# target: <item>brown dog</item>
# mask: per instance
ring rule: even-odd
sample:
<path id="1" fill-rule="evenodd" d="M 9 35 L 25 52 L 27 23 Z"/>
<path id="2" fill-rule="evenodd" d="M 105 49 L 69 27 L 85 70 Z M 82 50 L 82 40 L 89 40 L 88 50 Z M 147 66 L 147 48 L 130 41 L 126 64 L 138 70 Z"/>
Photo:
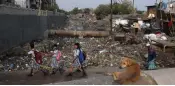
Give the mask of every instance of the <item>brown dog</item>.
<path id="1" fill-rule="evenodd" d="M 114 79 L 114 81 L 115 81 L 120 84 L 142 84 L 144 85 L 147 84 L 145 85 L 150 84 L 157 84 L 150 76 L 143 73 L 142 74 L 143 75 L 143 74 L 147 76 L 145 76 L 141 76 L 141 74 L 140 67 L 138 63 L 135 63 L 137 62 L 129 58 L 125 57 L 123 59 L 122 57 L 120 64 L 120 68 L 124 68 L 126 70 L 122 72 L 114 72 L 111 74 L 112 73 L 108 73 L 108 75 L 112 75 Z M 150 82 L 151 81 L 153 82 Z"/>

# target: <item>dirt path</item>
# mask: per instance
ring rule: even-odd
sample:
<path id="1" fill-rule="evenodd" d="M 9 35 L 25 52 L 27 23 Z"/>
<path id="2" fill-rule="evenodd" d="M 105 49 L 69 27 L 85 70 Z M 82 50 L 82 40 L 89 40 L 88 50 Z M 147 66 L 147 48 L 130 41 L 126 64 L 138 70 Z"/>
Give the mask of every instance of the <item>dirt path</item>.
<path id="1" fill-rule="evenodd" d="M 113 80 L 111 76 L 107 76 L 95 74 L 94 76 L 84 79 L 76 80 L 69 81 L 67 82 L 53 83 L 51 84 L 58 85 L 111 85 L 115 84 L 113 82 Z M 161 69 L 155 70 L 143 71 L 146 73 L 152 76 L 159 85 L 173 85 L 175 84 L 174 80 L 175 82 L 175 71 L 174 73 L 175 69 L 175 68 L 164 68 L 166 69 Z M 107 72 L 108 71 L 114 71 L 115 68 L 108 68 Z M 105 70 L 106 72 L 106 69 L 99 69 L 100 71 L 104 71 Z M 96 74 L 98 69 L 96 69 L 92 71 L 96 71 Z"/>
<path id="2" fill-rule="evenodd" d="M 42 76 L 44 75 L 40 72 L 35 75 L 32 77 L 28 77 L 27 75 L 29 71 L 23 71 L 4 73 L 1 72 L 0 75 L 0 84 L 3 85 L 21 85 L 19 84 L 28 85 L 37 85 L 46 84 L 63 85 L 114 85 L 113 80 L 111 76 L 106 76 L 102 73 L 107 72 L 111 72 L 119 70 L 118 68 L 110 67 L 106 68 L 88 68 L 87 71 L 88 76 L 87 77 L 83 77 L 79 74 L 74 74 L 73 77 L 66 77 L 66 73 L 62 75 L 61 76 L 58 72 L 56 75 L 46 76 Z M 163 85 L 171 85 L 175 84 L 175 72 L 175 68 L 165 68 L 167 69 L 162 69 L 147 71 L 143 71 L 146 73 L 150 75 L 156 80 L 158 84 Z"/>

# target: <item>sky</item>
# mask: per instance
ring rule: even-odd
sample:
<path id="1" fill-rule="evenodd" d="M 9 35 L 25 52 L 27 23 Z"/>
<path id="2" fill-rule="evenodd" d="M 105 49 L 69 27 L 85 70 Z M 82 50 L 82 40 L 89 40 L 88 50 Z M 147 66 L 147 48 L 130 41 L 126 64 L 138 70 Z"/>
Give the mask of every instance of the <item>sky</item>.
<path id="1" fill-rule="evenodd" d="M 56 0 L 56 1 L 60 8 L 65 10 L 68 11 L 72 10 L 74 7 L 85 8 L 95 8 L 100 4 L 106 4 L 110 3 L 110 0 Z M 139 10 L 143 10 L 146 11 L 146 7 L 144 6 L 152 5 L 157 1 L 155 0 L 135 0 L 135 8 L 136 6 Z M 165 2 L 168 0 L 164 0 Z"/>

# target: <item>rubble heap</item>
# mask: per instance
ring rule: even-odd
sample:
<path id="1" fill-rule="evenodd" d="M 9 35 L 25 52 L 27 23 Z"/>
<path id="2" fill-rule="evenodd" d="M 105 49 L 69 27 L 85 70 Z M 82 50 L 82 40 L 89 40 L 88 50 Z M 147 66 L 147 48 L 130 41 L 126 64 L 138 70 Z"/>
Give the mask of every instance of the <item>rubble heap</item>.
<path id="1" fill-rule="evenodd" d="M 59 47 L 62 52 L 62 58 L 68 62 L 70 63 L 72 59 L 73 53 L 73 45 L 75 42 L 76 39 L 81 45 L 84 51 L 85 50 L 87 54 L 87 65 L 90 66 L 102 67 L 115 66 L 119 66 L 119 62 L 121 57 L 126 56 L 132 57 L 134 59 L 143 67 L 144 64 L 146 60 L 146 58 L 144 57 L 147 52 L 147 48 L 146 48 L 144 43 L 134 44 L 131 45 L 127 44 L 120 44 L 120 42 L 116 41 L 115 41 L 110 37 L 106 37 L 108 38 L 79 38 L 81 39 L 75 38 L 61 38 L 42 40 L 44 41 L 38 42 L 36 43 L 36 47 L 39 51 L 43 51 L 47 52 L 51 50 L 51 46 L 56 43 L 60 43 Z M 12 56 L 7 55 L 1 56 L 0 60 L 1 62 L 0 66 L 1 70 L 7 70 L 10 68 L 12 68 L 14 70 L 24 70 L 30 68 L 30 62 L 31 58 L 28 56 L 27 55 L 27 51 L 29 51 L 29 46 L 27 43 L 24 47 L 19 49 L 23 49 L 21 53 L 16 55 L 20 55 L 15 57 L 15 54 Z M 157 54 L 158 54 L 157 58 L 156 63 L 158 66 L 159 67 L 174 67 L 175 58 L 174 58 L 173 54 L 165 53 L 159 50 L 157 50 Z M 44 57 L 43 60 L 48 61 L 48 58 L 50 57 Z M 13 52 L 15 52 L 18 50 L 13 50 Z"/>
<path id="2" fill-rule="evenodd" d="M 96 20 L 95 16 L 91 14 L 80 14 L 82 13 L 74 15 L 69 16 L 69 20 L 67 26 L 63 29 L 68 30 L 94 30 L 92 31 L 97 30 L 104 30 L 108 29 L 110 24 L 109 25 L 109 20 Z"/>
<path id="3" fill-rule="evenodd" d="M 52 46 L 57 43 L 59 43 L 59 48 L 62 52 L 62 58 L 66 61 L 68 65 L 72 62 L 73 54 L 73 44 L 77 41 L 80 43 L 84 51 L 86 51 L 87 55 L 87 66 L 105 67 L 114 66 L 119 66 L 120 58 L 124 56 L 128 56 L 136 60 L 141 66 L 142 69 L 144 67 L 143 66 L 146 61 L 145 54 L 147 54 L 147 49 L 144 42 L 143 41 L 143 33 L 139 32 L 137 36 L 132 35 L 134 34 L 129 33 L 125 34 L 125 39 L 122 43 L 119 41 L 115 41 L 112 37 L 114 36 L 103 38 L 69 38 L 65 37 L 63 38 L 57 37 L 46 39 L 42 41 L 36 42 L 35 45 L 36 49 L 43 52 L 49 52 L 52 50 Z M 13 50 L 8 51 L 2 55 L 0 55 L 0 70 L 3 71 L 8 71 L 9 69 L 18 70 L 22 70 L 29 69 L 30 65 L 31 57 L 28 56 L 27 53 L 30 49 L 28 44 L 24 45 L 24 46 L 12 49 Z M 70 16 L 69 22 L 67 27 L 65 27 L 65 30 L 99 30 L 98 28 L 107 30 L 106 29 L 110 26 L 107 25 L 109 25 L 107 20 L 102 20 L 96 21 L 93 16 L 89 17 L 83 17 L 76 15 L 72 15 L 74 16 Z M 171 53 L 165 53 L 158 49 L 156 50 L 158 55 L 156 59 L 156 63 L 158 67 L 162 68 L 167 67 L 175 67 L 175 58 L 173 54 Z M 50 61 L 50 57 L 43 57 L 44 62 L 46 62 Z"/>

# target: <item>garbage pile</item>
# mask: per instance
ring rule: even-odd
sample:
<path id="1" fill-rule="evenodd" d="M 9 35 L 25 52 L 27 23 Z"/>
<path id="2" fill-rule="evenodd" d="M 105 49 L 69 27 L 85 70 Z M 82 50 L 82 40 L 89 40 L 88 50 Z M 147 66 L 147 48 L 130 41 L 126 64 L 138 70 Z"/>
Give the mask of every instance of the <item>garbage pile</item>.
<path id="1" fill-rule="evenodd" d="M 44 40 L 40 42 L 36 42 L 36 47 L 39 51 L 48 52 L 52 49 L 52 45 L 56 43 L 59 43 L 59 48 L 62 52 L 62 59 L 67 60 L 65 61 L 69 63 L 67 64 L 71 64 L 73 56 L 73 45 L 76 41 L 80 43 L 84 51 L 86 51 L 87 55 L 87 66 L 106 67 L 113 66 L 117 67 L 119 66 L 120 58 L 124 56 L 128 56 L 131 57 L 137 61 L 141 66 L 143 69 L 143 66 L 146 60 L 145 55 L 146 53 L 147 55 L 147 49 L 145 45 L 145 43 L 131 44 L 120 44 L 120 42 L 119 41 L 115 41 L 110 37 L 106 37 L 108 38 L 57 38 Z M 27 51 L 29 51 L 29 44 L 26 44 L 21 48 L 23 52 L 20 56 L 19 54 L 13 55 L 7 55 L 7 54 L 3 56 L 1 54 L 0 61 L 1 61 L 0 68 L 1 71 L 6 71 L 10 69 L 15 70 L 25 70 L 30 68 L 30 63 L 31 57 L 27 56 Z M 157 58 L 156 63 L 160 68 L 165 67 L 173 67 L 175 66 L 174 63 L 175 61 L 174 56 L 173 54 L 165 53 L 159 50 L 157 50 L 158 55 Z M 43 60 L 45 61 L 49 61 L 48 59 L 51 57 L 44 57 Z M 18 50 L 16 50 L 12 52 L 16 52 Z"/>
<path id="2" fill-rule="evenodd" d="M 145 59 L 145 54 L 147 54 L 147 49 L 144 42 L 143 37 L 146 39 L 152 38 L 153 39 L 162 38 L 160 39 L 165 39 L 165 35 L 163 34 L 154 34 L 154 36 L 150 34 L 146 34 L 145 37 L 142 32 L 139 32 L 136 37 L 133 33 L 125 33 L 123 32 L 125 36 L 125 37 L 124 41 L 118 41 L 113 39 L 112 36 L 104 38 L 105 37 L 99 38 L 77 38 L 57 37 L 51 38 L 36 42 L 35 44 L 35 48 L 40 51 L 45 52 L 49 52 L 52 50 L 52 46 L 55 44 L 59 43 L 59 49 L 61 50 L 62 54 L 62 59 L 66 61 L 68 65 L 71 64 L 73 57 L 73 46 L 75 42 L 79 42 L 81 45 L 83 49 L 87 54 L 87 60 L 86 64 L 87 66 L 106 67 L 113 66 L 117 67 L 119 66 L 120 58 L 124 56 L 128 56 L 134 59 L 140 64 L 142 69 L 146 61 L 147 57 Z M 27 53 L 30 49 L 29 44 L 26 44 L 20 47 L 16 48 L 15 48 L 9 51 L 6 52 L 8 53 L 3 53 L 3 55 L 0 55 L 0 71 L 19 70 L 26 70 L 30 68 L 30 65 L 31 57 L 27 55 Z M 68 26 L 64 28 L 66 29 L 64 30 L 100 30 L 98 29 L 104 30 L 108 29 L 109 25 L 107 20 L 95 20 L 93 16 L 82 17 L 82 15 L 72 15 L 71 17 L 70 15 Z M 168 67 L 175 67 L 175 63 L 174 65 L 175 60 L 174 55 L 170 53 L 165 53 L 161 51 L 157 47 L 157 53 L 158 55 L 156 61 L 157 66 L 161 68 Z M 48 62 L 51 57 L 43 57 L 44 62 L 48 63 Z M 115 35 L 119 33 L 114 34 Z"/>
<path id="3" fill-rule="evenodd" d="M 145 34 L 143 38 L 145 40 L 166 40 L 164 41 L 168 40 L 168 38 L 165 33 L 151 33 L 149 34 Z"/>
<path id="4" fill-rule="evenodd" d="M 82 13 L 74 15 L 69 16 L 69 19 L 67 27 L 63 28 L 66 30 L 94 30 L 92 31 L 97 30 L 107 30 L 105 29 L 109 28 L 109 21 L 105 20 L 96 20 L 95 16 L 91 14 L 80 14 Z"/>
<path id="5" fill-rule="evenodd" d="M 62 57 L 70 62 L 71 62 L 73 54 L 73 45 L 77 40 L 81 45 L 83 50 L 86 51 L 87 55 L 87 65 L 90 66 L 96 66 L 100 67 L 111 66 L 118 66 L 118 64 L 120 60 L 120 58 L 124 56 L 128 56 L 132 57 L 137 60 L 140 61 L 142 61 L 142 58 L 140 54 L 140 50 L 142 50 L 144 45 L 142 44 L 135 45 L 137 44 L 129 45 L 122 45 L 117 41 L 112 41 L 114 40 L 110 37 L 106 38 L 82 38 L 78 39 L 74 38 L 63 38 L 62 41 L 64 41 L 64 45 L 60 45 L 61 47 L 62 55 L 63 55 Z M 59 41 L 55 41 L 55 43 L 57 42 L 61 42 Z M 46 41 L 45 43 L 47 44 Z"/>
<path id="6" fill-rule="evenodd" d="M 128 56 L 132 56 L 135 57 L 133 53 L 136 53 L 134 52 L 128 53 L 128 51 L 127 49 L 131 49 L 133 48 L 126 47 L 126 50 L 125 48 L 122 47 L 124 46 L 119 45 L 119 42 L 111 41 L 113 39 L 107 38 L 84 38 L 80 39 L 76 39 L 81 43 L 83 50 L 85 50 L 87 52 L 88 66 L 103 66 L 101 67 L 108 66 L 117 66 L 119 61 L 122 56 L 126 55 L 127 52 Z M 18 50 L 12 50 L 10 54 L 14 54 L 12 55 L 7 54 L 5 55 L 0 57 L 1 62 L 0 66 L 2 72 L 2 70 L 6 71 L 11 69 L 14 70 L 24 70 L 30 68 L 29 66 L 31 58 L 27 55 L 27 51 L 29 51 L 29 44 L 27 44 L 22 48 L 18 48 Z M 73 38 L 61 38 L 56 40 L 57 39 L 51 40 L 53 39 L 45 40 L 41 41 L 43 42 L 36 43 L 36 49 L 40 50 L 38 51 L 42 51 L 49 52 L 52 48 L 50 47 L 54 44 L 59 42 L 60 45 L 59 46 L 63 56 L 62 57 L 68 61 L 66 62 L 71 62 L 73 54 L 73 45 L 75 41 L 75 39 Z M 48 57 L 44 57 L 43 60 L 47 60 Z M 20 51 L 21 53 L 18 52 L 19 49 L 24 49 Z M 132 51 L 134 50 L 130 50 Z M 8 52 L 10 52 L 9 50 Z M 23 54 L 22 52 L 23 50 Z M 16 54 L 17 53 L 19 54 Z"/>
<path id="7" fill-rule="evenodd" d="M 27 54 L 28 51 L 30 51 L 30 47 L 29 44 L 25 44 L 25 45 L 17 47 L 14 48 L 0 55 L 0 71 L 11 71 L 22 70 L 26 70 L 30 68 L 30 66 L 32 59 L 30 56 L 30 55 Z M 35 44 L 36 49 L 40 50 L 38 51 L 46 52 L 50 51 L 53 45 L 53 44 L 57 43 L 53 40 L 42 40 L 44 41 L 40 41 L 35 43 L 36 45 Z M 48 57 L 43 57 L 43 62 L 47 63 L 46 61 L 50 60 L 49 59 Z M 61 45 L 62 41 L 61 43 L 60 41 L 60 47 Z M 57 41 L 56 38 L 55 40 Z M 59 39 L 58 40 L 59 42 Z"/>

